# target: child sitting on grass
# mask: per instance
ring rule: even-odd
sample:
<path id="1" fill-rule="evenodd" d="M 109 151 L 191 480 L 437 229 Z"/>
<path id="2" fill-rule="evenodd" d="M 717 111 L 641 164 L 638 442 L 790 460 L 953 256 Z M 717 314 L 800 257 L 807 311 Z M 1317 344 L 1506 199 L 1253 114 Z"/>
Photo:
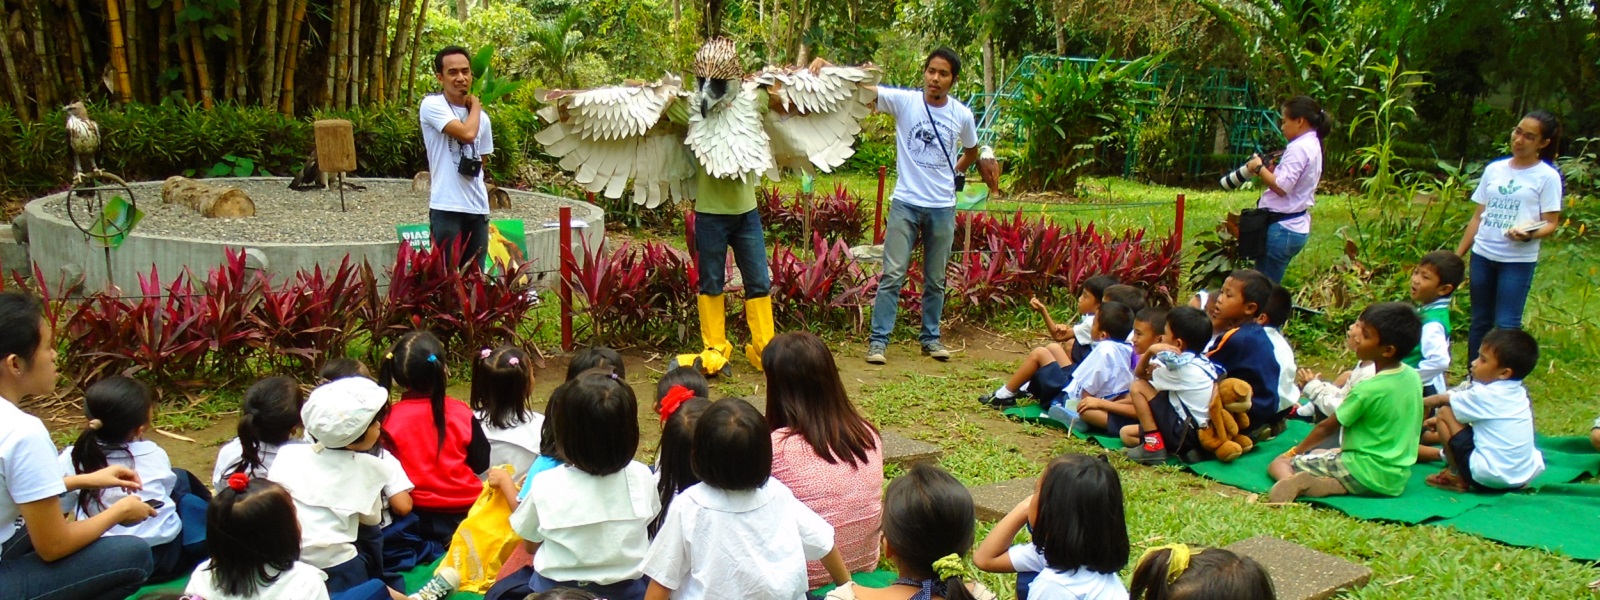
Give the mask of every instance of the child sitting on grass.
<path id="1" fill-rule="evenodd" d="M 1278 408 L 1280 412 L 1288 411 L 1297 406 L 1300 396 L 1300 391 L 1296 379 L 1297 369 L 1293 349 L 1284 335 L 1283 330 L 1293 311 L 1292 297 L 1288 290 L 1280 285 L 1275 285 L 1268 301 L 1258 318 L 1272 346 L 1274 358 L 1279 365 L 1277 385 Z"/>
<path id="2" fill-rule="evenodd" d="M 1425 386 L 1424 395 L 1430 397 L 1446 390 L 1445 375 L 1451 362 L 1449 332 L 1450 295 L 1463 282 L 1465 266 L 1461 258 L 1453 252 L 1441 250 L 1424 255 L 1412 272 L 1410 279 L 1410 297 L 1415 302 L 1423 323 L 1422 336 L 1418 347 L 1406 356 L 1403 362 L 1417 370 Z"/>
<path id="3" fill-rule="evenodd" d="M 1143 554 L 1131 577 L 1130 596 L 1133 600 L 1188 600 L 1209 599 L 1244 600 L 1275 600 L 1277 596 L 1267 571 L 1254 560 L 1221 548 L 1210 548 L 1176 544 L 1151 548 Z"/>
<path id="4" fill-rule="evenodd" d="M 1390 302 L 1371 305 L 1357 319 L 1363 332 L 1356 353 L 1358 359 L 1373 361 L 1378 373 L 1354 387 L 1334 415 L 1316 425 L 1306 438 L 1272 462 L 1268 472 L 1277 482 L 1268 494 L 1272 503 L 1288 503 L 1302 495 L 1317 497 L 1348 494 L 1397 496 L 1403 492 L 1416 457 L 1422 420 L 1421 382 L 1415 370 L 1400 361 L 1418 342 L 1422 323 L 1413 308 L 1405 303 Z M 1309 451 L 1334 436 L 1340 436 L 1341 449 Z"/>
<path id="5" fill-rule="evenodd" d="M 1213 332 L 1221 331 L 1207 350 L 1207 357 L 1230 376 L 1245 382 L 1252 387 L 1252 399 L 1249 411 L 1250 431 L 1279 432 L 1284 414 L 1279 406 L 1278 391 L 1283 366 L 1279 363 L 1270 338 L 1258 319 L 1270 300 L 1275 284 L 1256 270 L 1237 270 L 1232 273 L 1212 299 L 1209 314 L 1213 322 Z"/>
<path id="6" fill-rule="evenodd" d="M 1296 415 L 1303 418 L 1318 421 L 1334 414 L 1352 387 L 1361 381 L 1376 373 L 1372 361 L 1358 361 L 1357 365 L 1350 370 L 1340 374 L 1333 382 L 1323 380 L 1321 374 L 1308 369 L 1298 369 L 1297 380 L 1301 387 L 1303 401 L 1295 411 Z M 1359 346 L 1362 329 L 1358 323 L 1352 323 L 1347 330 L 1346 348 L 1352 352 Z"/>
<path id="7" fill-rule="evenodd" d="M 1093 329 L 1095 320 L 1102 307 L 1102 299 L 1107 289 L 1117 284 L 1116 277 L 1108 275 L 1097 275 L 1086 279 L 1078 299 L 1078 310 L 1083 316 L 1081 322 L 1071 327 L 1056 324 L 1049 314 L 1047 306 L 1036 298 L 1030 299 L 1030 305 L 1044 317 L 1047 329 L 1056 341 L 1039 348 L 1034 348 L 1008 381 L 995 391 L 979 398 L 980 403 L 995 408 L 1015 407 L 1018 394 L 1025 391 L 1042 402 L 1047 402 L 1066 386 L 1073 376 L 1079 363 L 1086 359 L 1096 338 Z M 1039 381 L 1034 382 L 1035 374 L 1043 372 Z"/>
<path id="8" fill-rule="evenodd" d="M 1163 464 L 1171 452 L 1181 454 L 1200 449 L 1198 430 L 1209 425 L 1209 406 L 1219 374 L 1215 365 L 1195 351 L 1204 346 L 1211 332 L 1211 321 L 1202 311 L 1191 307 L 1180 307 L 1167 315 L 1165 337 L 1169 343 L 1151 346 L 1139 362 L 1138 379 L 1133 382 L 1129 395 L 1137 416 L 1136 422 L 1121 427 L 1118 431 L 1130 459 L 1143 464 Z M 1168 439 L 1172 445 L 1169 452 Z"/>
<path id="9" fill-rule="evenodd" d="M 1085 398 L 1079 401 L 1078 411 L 1083 422 L 1103 429 L 1114 436 L 1127 426 L 1137 424 L 1137 414 L 1131 401 L 1127 396 L 1117 400 L 1105 400 L 1097 398 Z M 1166 330 L 1167 308 L 1148 307 L 1136 313 L 1133 329 L 1129 336 L 1132 351 L 1130 355 L 1130 369 L 1137 370 L 1140 360 L 1153 345 L 1162 342 Z"/>
<path id="10" fill-rule="evenodd" d="M 1114 302 L 1107 302 L 1101 306 L 1095 318 L 1093 330 L 1096 340 L 1091 352 L 1074 370 L 1073 374 L 1062 387 L 1056 388 L 1036 377 L 1031 385 L 1033 393 L 1042 399 L 1048 416 L 1074 429 L 1090 426 L 1102 429 L 1106 427 L 1107 412 L 1101 408 L 1092 411 L 1092 421 L 1086 421 L 1079 411 L 1080 402 L 1090 399 L 1092 407 L 1103 407 L 1108 403 L 1125 396 L 1133 379 L 1132 368 L 1133 348 L 1126 340 L 1133 327 L 1133 312 L 1124 305 Z M 1052 395 L 1051 390 L 1060 390 Z"/>
<path id="11" fill-rule="evenodd" d="M 1519 329 L 1496 329 L 1486 335 L 1481 344 L 1478 356 L 1471 364 L 1471 386 L 1463 391 L 1451 391 L 1426 398 L 1424 407 L 1438 411 L 1427 423 L 1445 443 L 1444 455 L 1449 468 L 1427 478 L 1428 485 L 1454 491 L 1507 491 L 1522 488 L 1545 469 L 1542 454 L 1536 446 L 1531 404 L 1523 380 L 1532 370 L 1538 358 L 1538 346 L 1534 337 Z"/>

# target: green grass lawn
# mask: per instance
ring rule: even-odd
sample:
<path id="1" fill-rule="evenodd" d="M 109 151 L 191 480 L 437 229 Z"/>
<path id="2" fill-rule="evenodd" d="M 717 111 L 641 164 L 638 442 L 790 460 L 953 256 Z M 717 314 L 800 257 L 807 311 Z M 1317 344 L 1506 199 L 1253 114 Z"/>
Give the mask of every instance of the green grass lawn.
<path id="1" fill-rule="evenodd" d="M 1123 478 L 1134 558 L 1146 547 L 1177 541 L 1220 546 L 1260 534 L 1274 535 L 1372 567 L 1376 573 L 1371 584 L 1342 598 L 1571 598 L 1588 596 L 1585 585 L 1600 576 L 1594 566 L 1540 550 L 1510 547 L 1441 527 L 1399 525 L 1357 520 L 1331 510 L 1302 505 L 1281 508 L 1264 506 L 1253 496 L 1172 468 L 1145 468 L 1114 457 Z M 1545 244 L 1525 324 L 1542 343 L 1540 368 L 1527 382 L 1534 400 L 1538 431 L 1549 436 L 1585 434 L 1600 408 L 1595 358 L 1600 350 L 1600 309 L 1593 300 L 1600 291 L 1600 249 L 1592 238 L 1574 240 L 1570 231 Z M 907 428 L 946 450 L 941 464 L 970 486 L 1037 474 L 1046 456 L 1029 456 L 1017 443 L 1019 436 L 1047 439 L 1051 452 L 1099 452 L 1098 448 L 1050 430 L 1018 424 L 1014 435 L 997 435 L 971 422 L 972 398 L 991 389 L 1014 365 L 981 362 L 958 378 L 907 376 L 871 384 L 857 401 L 883 426 Z M 1213 228 L 1227 212 L 1252 205 L 1256 192 L 1195 192 L 1115 180 L 1088 180 L 1088 200 L 1107 207 L 1101 211 L 1071 214 L 1103 225 L 1170 230 L 1174 211 L 1157 207 L 1113 208 L 1119 205 L 1171 200 L 1179 192 L 1187 194 L 1186 238 Z M 1291 286 L 1314 280 L 1344 252 L 1338 230 L 1369 214 L 1355 197 L 1319 196 L 1310 243 L 1292 265 L 1286 281 Z M 1347 323 L 1320 322 L 1293 329 L 1299 361 L 1331 372 L 1354 363 L 1332 331 L 1341 331 Z M 1019 318 L 988 324 L 1015 338 L 1032 338 L 1038 324 Z M 849 175 L 838 179 L 871 202 L 876 192 L 876 176 Z M 1452 383 L 1465 373 L 1465 335 L 1455 335 Z M 1009 598 L 1011 577 L 984 576 L 985 584 Z M 991 208 L 1041 208 L 1002 199 L 991 203 Z M 1457 320 L 1465 324 L 1465 289 L 1457 299 Z"/>

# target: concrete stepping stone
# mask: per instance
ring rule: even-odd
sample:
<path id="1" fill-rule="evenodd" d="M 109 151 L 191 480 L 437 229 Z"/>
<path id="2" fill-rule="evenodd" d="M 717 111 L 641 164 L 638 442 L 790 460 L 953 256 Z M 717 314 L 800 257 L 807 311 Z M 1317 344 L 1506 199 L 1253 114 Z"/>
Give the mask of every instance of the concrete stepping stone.
<path id="1" fill-rule="evenodd" d="M 1257 536 L 1226 546 L 1228 550 L 1253 559 L 1268 570 L 1279 600 L 1325 600 L 1333 598 L 1340 591 L 1362 587 L 1370 581 L 1373 571 L 1366 566 L 1324 553 L 1271 536 Z"/>
<path id="2" fill-rule="evenodd" d="M 993 483 L 976 487 L 970 489 L 975 505 L 977 518 L 984 521 L 998 521 L 1011 511 L 1015 506 L 1034 492 L 1038 479 L 1031 477 Z"/>
<path id="3" fill-rule="evenodd" d="M 885 464 L 894 464 L 907 467 L 920 462 L 937 462 L 942 454 L 942 449 L 938 446 L 931 443 L 915 440 L 891 431 L 880 431 L 880 435 L 883 445 L 883 460 Z"/>

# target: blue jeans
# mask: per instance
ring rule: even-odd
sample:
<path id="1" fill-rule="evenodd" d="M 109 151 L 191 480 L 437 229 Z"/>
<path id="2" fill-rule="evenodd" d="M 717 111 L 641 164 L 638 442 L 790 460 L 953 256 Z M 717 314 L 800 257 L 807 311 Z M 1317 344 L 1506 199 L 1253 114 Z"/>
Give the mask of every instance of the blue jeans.
<path id="1" fill-rule="evenodd" d="M 144 582 L 153 568 L 150 546 L 141 538 L 130 536 L 109 536 L 100 538 L 71 555 L 52 562 L 46 562 L 37 554 L 25 530 L 19 528 L 6 543 L 0 563 L 0 598 L 22 600 L 66 600 L 89 599 L 121 600 L 133 594 Z"/>
<path id="2" fill-rule="evenodd" d="M 892 202 L 884 242 L 883 272 L 873 307 L 869 342 L 886 344 L 895 325 L 901 289 L 904 285 L 913 247 L 921 240 L 923 252 L 922 326 L 918 339 L 924 344 L 940 341 L 940 323 L 945 296 L 947 266 L 953 245 L 955 224 L 955 207 L 929 208 L 910 205 L 903 202 Z"/>
<path id="3" fill-rule="evenodd" d="M 727 252 L 731 248 L 742 279 L 746 299 L 769 296 L 771 285 L 762 227 L 758 210 L 752 210 L 739 215 L 726 215 L 695 212 L 695 240 L 700 294 L 714 296 L 722 294 L 725 286 Z"/>
<path id="4" fill-rule="evenodd" d="M 1290 262 L 1304 248 L 1310 235 L 1291 231 L 1280 223 L 1273 223 L 1266 230 L 1266 250 L 1264 256 L 1256 262 L 1256 269 L 1275 283 L 1281 283 Z"/>
<path id="5" fill-rule="evenodd" d="M 1499 328 L 1514 329 L 1521 328 L 1523 314 L 1537 262 L 1500 262 L 1489 259 L 1473 252 L 1470 257 L 1470 280 L 1471 318 L 1468 343 L 1468 363 L 1477 358 L 1480 343 L 1490 330 Z"/>

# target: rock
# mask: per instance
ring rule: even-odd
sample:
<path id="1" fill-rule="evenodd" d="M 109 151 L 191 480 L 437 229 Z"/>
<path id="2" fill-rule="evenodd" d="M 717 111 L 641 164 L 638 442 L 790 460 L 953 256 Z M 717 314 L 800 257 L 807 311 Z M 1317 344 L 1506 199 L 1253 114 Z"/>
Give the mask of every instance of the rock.
<path id="1" fill-rule="evenodd" d="M 978 519 L 985 521 L 998 521 L 1011 511 L 1015 506 L 1034 492 L 1038 479 L 1031 477 L 988 484 L 971 489 Z"/>
<path id="2" fill-rule="evenodd" d="M 883 443 L 883 460 L 885 464 L 894 464 L 907 467 L 920 462 L 937 462 L 942 454 L 942 449 L 936 445 L 912 439 L 900 434 L 889 431 L 881 431 L 880 436 Z"/>
<path id="3" fill-rule="evenodd" d="M 1340 591 L 1358 588 L 1368 583 L 1373 571 L 1368 567 L 1271 536 L 1258 536 L 1226 546 L 1227 550 L 1252 558 L 1269 571 L 1279 600 L 1324 600 L 1332 598 Z"/>

